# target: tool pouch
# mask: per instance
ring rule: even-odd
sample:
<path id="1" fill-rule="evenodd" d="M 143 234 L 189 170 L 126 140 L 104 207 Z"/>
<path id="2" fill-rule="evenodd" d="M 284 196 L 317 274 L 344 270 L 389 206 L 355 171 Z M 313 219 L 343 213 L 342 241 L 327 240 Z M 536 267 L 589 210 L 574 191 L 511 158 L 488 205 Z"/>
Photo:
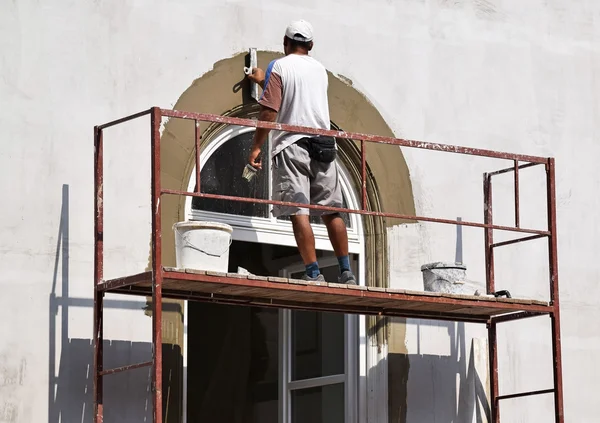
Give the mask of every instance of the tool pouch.
<path id="1" fill-rule="evenodd" d="M 336 142 L 334 137 L 324 136 L 317 136 L 315 137 L 308 137 L 301 140 L 300 145 L 307 150 L 311 159 L 325 163 L 330 163 L 334 161 L 336 157 Z"/>

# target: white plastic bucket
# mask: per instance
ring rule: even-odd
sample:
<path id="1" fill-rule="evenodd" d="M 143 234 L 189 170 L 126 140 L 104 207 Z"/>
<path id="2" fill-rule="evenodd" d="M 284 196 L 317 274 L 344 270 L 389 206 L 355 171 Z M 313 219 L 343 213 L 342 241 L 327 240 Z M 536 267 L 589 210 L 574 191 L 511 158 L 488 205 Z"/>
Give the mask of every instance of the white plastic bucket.
<path id="1" fill-rule="evenodd" d="M 232 239 L 231 235 L 233 230 L 232 227 L 226 224 L 217 222 L 196 221 L 177 222 L 172 226 L 175 234 L 176 258 L 176 264 L 178 268 L 186 268 L 200 270 L 226 272 L 228 271 L 229 258 L 229 252 Z"/>
<path id="2" fill-rule="evenodd" d="M 465 293 L 466 266 L 458 263 L 453 263 L 435 262 L 421 266 L 425 291 L 436 292 L 461 294 Z"/>

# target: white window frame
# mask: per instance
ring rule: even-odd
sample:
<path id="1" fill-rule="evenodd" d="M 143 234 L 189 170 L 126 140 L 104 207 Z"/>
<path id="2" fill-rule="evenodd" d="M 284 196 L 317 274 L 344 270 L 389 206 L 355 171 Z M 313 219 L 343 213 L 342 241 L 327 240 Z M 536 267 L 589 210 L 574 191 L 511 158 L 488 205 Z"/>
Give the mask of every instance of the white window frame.
<path id="1" fill-rule="evenodd" d="M 345 374 L 345 400 L 346 406 L 345 423 L 367 422 L 367 385 L 368 359 L 366 321 L 365 316 L 347 315 L 345 329 L 346 348 L 347 352 Z M 192 197 L 187 196 L 184 209 L 186 220 L 214 220 L 232 225 L 233 229 L 232 240 L 296 247 L 291 222 L 278 220 L 269 211 L 269 218 L 239 216 L 223 213 L 192 210 Z M 365 251 L 362 220 L 358 214 L 348 214 L 351 222 L 348 228 L 349 253 L 358 255 L 358 280 L 360 285 L 364 285 L 365 277 Z M 200 162 L 203 167 L 211 155 L 227 141 L 239 135 L 254 131 L 255 127 L 229 126 L 219 132 L 201 153 Z M 187 423 L 187 350 L 188 300 L 184 304 L 183 367 L 183 396 L 182 405 L 183 423 Z M 352 189 L 351 180 L 346 170 L 338 164 L 342 190 L 348 209 L 359 209 L 358 197 Z M 333 251 L 325 225 L 321 224 L 312 224 L 315 240 L 315 246 L 317 250 Z M 194 165 L 188 185 L 188 192 L 194 192 L 196 170 Z M 280 317 L 279 321 L 280 329 L 284 328 L 285 318 Z M 280 354 L 285 353 L 282 349 L 284 342 L 280 342 Z M 288 339 L 289 335 L 284 333 L 280 340 Z M 269 179 L 269 199 L 271 196 L 271 184 Z M 283 398 L 278 402 L 281 410 Z M 284 379 L 283 373 L 280 373 L 280 381 Z M 293 265 L 288 271 L 295 272 Z M 279 422 L 290 423 L 290 419 Z M 329 263 L 325 258 L 323 264 Z M 284 415 L 280 411 L 280 419 Z M 267 145 L 270 147 L 270 137 Z M 302 385 L 295 385 L 296 389 Z"/>
<path id="2" fill-rule="evenodd" d="M 279 363 L 280 371 L 279 386 L 280 390 L 279 413 L 279 423 L 291 423 L 291 395 L 293 390 L 304 389 L 344 383 L 345 423 L 356 423 L 358 416 L 358 388 L 357 377 L 359 364 L 358 357 L 359 350 L 358 345 L 358 332 L 359 320 L 357 315 L 345 315 L 344 334 L 345 356 L 344 373 L 294 381 L 292 379 L 292 354 L 291 350 L 292 338 L 292 312 L 288 309 L 281 309 L 279 313 Z M 282 269 L 281 276 L 288 278 L 293 274 L 304 270 L 305 266 L 301 262 Z M 338 267 L 337 257 L 327 257 L 319 260 L 319 268 Z"/>
<path id="3" fill-rule="evenodd" d="M 239 216 L 223 213 L 192 210 L 192 197 L 186 197 L 185 208 L 185 215 L 188 220 L 215 220 L 231 225 L 235 229 L 237 240 L 251 242 L 266 243 L 290 246 L 296 246 L 292 228 L 291 222 L 279 220 L 271 215 L 269 206 L 269 217 L 261 217 Z M 207 162 L 208 158 L 229 140 L 235 137 L 256 130 L 252 127 L 236 126 L 229 126 L 218 133 L 211 143 L 202 151 L 200 159 L 202 166 Z M 360 216 L 356 214 L 349 214 L 351 224 L 348 230 L 349 252 L 355 254 L 362 254 L 362 228 Z M 312 224 L 316 248 L 322 250 L 332 250 L 325 225 L 321 224 Z M 337 164 L 340 175 L 342 191 L 350 209 L 359 203 L 350 204 L 350 199 L 355 197 L 350 189 L 351 185 L 349 176 L 343 167 Z M 271 195 L 271 189 L 270 160 L 266 160 L 268 168 L 263 170 L 269 172 L 269 198 Z M 191 177 L 188 186 L 188 191 L 193 193 L 195 185 L 195 178 Z M 194 165 L 191 175 L 195 175 L 196 170 Z M 268 147 L 266 154 L 269 155 Z"/>

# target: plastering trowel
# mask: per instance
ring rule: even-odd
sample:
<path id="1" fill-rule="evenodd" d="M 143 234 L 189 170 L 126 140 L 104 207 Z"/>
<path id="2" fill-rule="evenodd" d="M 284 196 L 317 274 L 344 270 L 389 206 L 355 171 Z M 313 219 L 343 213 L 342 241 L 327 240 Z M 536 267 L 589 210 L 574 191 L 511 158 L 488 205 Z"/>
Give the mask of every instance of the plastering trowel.
<path id="1" fill-rule="evenodd" d="M 257 58 L 257 48 L 249 48 L 249 54 L 250 62 L 248 67 L 244 67 L 244 74 L 248 75 L 252 74 L 254 68 L 258 67 Z M 258 93 L 258 84 L 254 82 L 250 81 L 250 95 L 254 100 L 258 101 L 259 98 Z"/>

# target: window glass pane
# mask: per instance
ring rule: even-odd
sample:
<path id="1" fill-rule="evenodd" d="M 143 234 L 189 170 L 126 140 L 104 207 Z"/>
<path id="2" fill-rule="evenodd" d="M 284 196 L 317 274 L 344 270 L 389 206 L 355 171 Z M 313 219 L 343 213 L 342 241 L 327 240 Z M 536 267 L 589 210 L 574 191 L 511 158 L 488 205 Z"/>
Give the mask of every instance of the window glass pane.
<path id="1" fill-rule="evenodd" d="M 344 383 L 306 389 L 296 390 L 291 392 L 292 400 L 292 423 L 344 423 L 345 417 L 344 394 Z"/>
<path id="2" fill-rule="evenodd" d="M 241 422 L 240 416 L 244 417 L 243 423 L 278 423 L 279 395 L 279 314 L 277 309 L 194 302 L 190 301 L 188 312 L 188 338 L 187 351 L 188 355 L 187 414 L 187 422 Z M 75 419 L 63 420 L 66 423 L 71 423 Z M 179 355 L 178 350 L 171 353 Z"/>
<path id="3" fill-rule="evenodd" d="M 311 312 L 305 311 L 292 311 L 292 364 L 292 380 L 299 380 L 339 374 L 344 374 L 345 363 L 344 344 L 345 337 L 344 328 L 344 314 L 338 313 Z"/>
<path id="4" fill-rule="evenodd" d="M 254 132 L 252 131 L 234 137 L 226 142 L 215 152 L 209 158 L 203 167 L 201 173 L 201 192 L 205 193 L 264 199 L 268 199 L 268 169 L 263 169 L 249 182 L 242 178 L 242 174 L 250 149 Z M 217 200 L 193 197 L 192 208 L 197 210 L 226 213 L 247 216 L 269 217 L 267 204 L 256 204 L 226 200 Z"/>
<path id="5" fill-rule="evenodd" d="M 252 417 L 246 422 L 263 423 L 278 423 L 279 373 L 279 311 L 275 309 L 251 308 L 255 312 L 252 316 L 250 339 L 250 362 L 248 392 L 249 400 L 252 405 Z M 238 358 L 243 357 L 244 350 L 237 350 Z"/>

